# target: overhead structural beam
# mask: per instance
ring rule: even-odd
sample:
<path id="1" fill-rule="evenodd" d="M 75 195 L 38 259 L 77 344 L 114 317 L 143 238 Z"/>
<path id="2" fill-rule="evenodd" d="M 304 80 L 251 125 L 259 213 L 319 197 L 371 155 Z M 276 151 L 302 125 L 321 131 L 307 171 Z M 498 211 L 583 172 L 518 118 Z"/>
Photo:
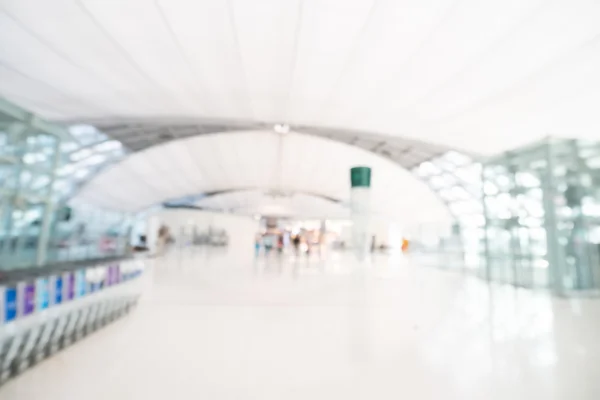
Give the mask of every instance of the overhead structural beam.
<path id="1" fill-rule="evenodd" d="M 120 141 L 133 152 L 141 151 L 153 146 L 188 137 L 214 133 L 237 132 L 274 129 L 274 124 L 269 122 L 261 122 L 246 120 L 175 118 L 134 118 L 132 119 L 105 119 L 89 120 L 84 122 L 95 126 L 110 137 Z M 294 124 L 290 126 L 291 130 L 296 133 L 309 135 L 323 138 L 347 145 L 351 145 L 376 154 L 389 160 L 409 171 L 421 163 L 435 158 L 453 149 L 446 146 L 434 144 L 411 138 L 392 136 L 365 131 L 353 130 L 331 127 L 320 127 Z M 438 192 L 434 191 L 436 195 L 448 208 L 452 214 L 447 201 L 442 198 Z M 165 130 L 168 136 L 164 138 L 160 137 L 161 130 Z M 188 133 L 189 128 L 196 126 L 196 133 Z M 415 178 L 423 180 L 419 175 L 414 174 Z M 70 121 L 73 123 L 82 121 Z"/>
<path id="2" fill-rule="evenodd" d="M 229 193 L 246 192 L 258 191 L 263 192 L 267 195 L 274 189 L 267 188 L 263 187 L 234 187 L 216 191 L 206 192 L 202 193 L 203 196 L 194 202 L 199 202 L 208 198 L 229 194 Z M 298 194 L 306 195 L 318 198 L 337 204 L 345 204 L 341 199 L 318 193 L 307 191 L 297 190 L 289 191 L 289 193 L 293 195 Z M 178 199 L 174 199 L 165 202 L 162 204 L 171 204 L 178 201 Z M 188 196 L 184 196 L 184 198 L 193 197 L 193 194 Z"/>
<path id="3" fill-rule="evenodd" d="M 369 150 L 372 152 L 376 152 L 378 151 L 388 143 L 384 141 L 383 140 Z"/>
<path id="4" fill-rule="evenodd" d="M 9 102 L 3 98 L 0 98 L 0 113 L 1 113 L 13 119 L 17 122 L 24 123 L 29 129 L 51 135 L 59 138 L 63 141 L 76 141 L 74 137 L 65 129 L 53 123 L 48 122 L 38 117 L 34 114 L 25 110 L 20 107 Z"/>

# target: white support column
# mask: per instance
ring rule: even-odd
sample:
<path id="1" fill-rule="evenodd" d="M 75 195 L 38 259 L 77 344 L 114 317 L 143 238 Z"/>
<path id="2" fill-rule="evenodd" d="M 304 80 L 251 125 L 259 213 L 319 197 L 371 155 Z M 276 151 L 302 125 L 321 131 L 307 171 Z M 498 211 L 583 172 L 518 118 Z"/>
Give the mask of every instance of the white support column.
<path id="1" fill-rule="evenodd" d="M 369 231 L 370 211 L 370 194 L 371 172 L 370 167 L 361 166 L 351 168 L 351 196 L 350 200 L 351 212 L 351 216 L 353 224 L 353 247 L 359 260 L 364 260 L 368 256 L 370 245 Z"/>

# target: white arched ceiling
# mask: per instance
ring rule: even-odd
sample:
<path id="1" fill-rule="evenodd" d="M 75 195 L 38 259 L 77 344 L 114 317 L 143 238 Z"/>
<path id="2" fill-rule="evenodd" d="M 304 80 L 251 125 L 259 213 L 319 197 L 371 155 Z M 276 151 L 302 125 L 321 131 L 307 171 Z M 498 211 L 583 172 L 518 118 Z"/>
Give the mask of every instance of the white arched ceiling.
<path id="1" fill-rule="evenodd" d="M 0 3 L 0 95 L 48 118 L 73 121 L 94 120 L 112 121 L 122 118 L 173 118 L 260 121 L 358 130 L 412 138 L 483 154 L 496 153 L 550 134 L 597 138 L 600 131 L 600 22 L 600 3 L 596 0 L 515 0 L 493 1 L 469 0 L 144 0 L 8 0 Z"/>
<path id="2" fill-rule="evenodd" d="M 230 212 L 235 214 L 286 217 L 332 219 L 346 219 L 350 217 L 348 204 L 332 199 L 323 198 L 316 194 L 302 193 L 276 193 L 266 190 L 239 190 L 208 196 L 196 202 L 196 206 L 207 209 Z"/>
<path id="3" fill-rule="evenodd" d="M 296 133 L 278 134 L 271 131 L 249 132 L 206 135 L 174 141 L 136 153 L 94 177 L 77 195 L 77 199 L 113 210 L 135 211 L 170 200 L 194 194 L 254 189 L 278 196 L 287 196 L 295 193 L 318 196 L 348 204 L 350 191 L 349 168 L 359 165 L 371 166 L 373 172 L 371 196 L 372 212 L 376 214 L 396 219 L 408 224 L 433 221 L 443 222 L 448 221 L 450 217 L 444 205 L 427 186 L 396 164 L 372 153 L 353 146 L 339 143 L 334 141 Z"/>

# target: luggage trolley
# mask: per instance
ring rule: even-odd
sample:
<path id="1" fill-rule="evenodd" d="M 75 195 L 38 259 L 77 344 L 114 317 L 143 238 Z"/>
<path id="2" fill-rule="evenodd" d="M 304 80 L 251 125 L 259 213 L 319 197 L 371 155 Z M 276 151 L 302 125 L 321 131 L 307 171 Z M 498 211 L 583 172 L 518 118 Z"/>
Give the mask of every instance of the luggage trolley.
<path id="1" fill-rule="evenodd" d="M 57 268 L 22 270 L 3 279 L 0 283 L 0 385 L 11 377 L 24 371 L 31 366 L 126 313 L 136 304 L 139 293 L 137 282 L 130 282 L 141 274 L 145 264 L 140 260 L 128 260 L 79 268 L 74 265 L 69 265 Z"/>

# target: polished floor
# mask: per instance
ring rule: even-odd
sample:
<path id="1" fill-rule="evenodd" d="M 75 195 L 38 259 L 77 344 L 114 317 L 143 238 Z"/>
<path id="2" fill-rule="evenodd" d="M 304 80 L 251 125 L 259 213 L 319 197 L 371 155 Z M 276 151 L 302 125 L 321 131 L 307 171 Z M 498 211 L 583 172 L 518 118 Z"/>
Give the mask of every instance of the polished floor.
<path id="1" fill-rule="evenodd" d="M 175 251 L 156 261 L 146 279 L 146 288 L 139 307 L 128 317 L 100 331 L 47 360 L 0 388 L 0 400 L 96 400 L 233 399 L 237 400 L 338 399 L 579 399 L 600 399 L 600 300 L 583 299 L 569 300 L 551 298 L 545 293 L 490 285 L 469 276 L 416 266 L 403 257 L 378 255 L 368 264 L 358 264 L 350 254 L 330 252 L 323 259 L 286 256 L 254 257 L 250 250 L 196 250 Z"/>

